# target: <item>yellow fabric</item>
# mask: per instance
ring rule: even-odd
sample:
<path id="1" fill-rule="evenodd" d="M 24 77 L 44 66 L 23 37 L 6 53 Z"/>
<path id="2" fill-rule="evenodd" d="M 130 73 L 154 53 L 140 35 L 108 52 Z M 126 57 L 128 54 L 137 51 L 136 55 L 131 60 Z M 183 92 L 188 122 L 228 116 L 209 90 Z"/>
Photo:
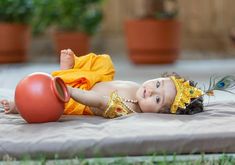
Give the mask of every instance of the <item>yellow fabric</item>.
<path id="1" fill-rule="evenodd" d="M 60 70 L 52 72 L 52 76 L 57 76 L 62 78 L 66 85 L 67 85 L 71 86 L 75 88 L 79 88 L 85 90 L 90 90 L 96 83 L 101 82 L 114 80 L 113 79 L 115 72 L 115 70 L 113 66 L 113 64 L 109 55 L 97 55 L 93 53 L 89 54 L 84 56 L 78 57 L 75 56 L 75 63 L 74 68 L 67 70 Z M 65 104 L 65 109 L 64 114 L 77 115 L 93 115 L 89 107 L 86 106 L 77 102 L 72 99 L 70 99 L 68 103 Z"/>

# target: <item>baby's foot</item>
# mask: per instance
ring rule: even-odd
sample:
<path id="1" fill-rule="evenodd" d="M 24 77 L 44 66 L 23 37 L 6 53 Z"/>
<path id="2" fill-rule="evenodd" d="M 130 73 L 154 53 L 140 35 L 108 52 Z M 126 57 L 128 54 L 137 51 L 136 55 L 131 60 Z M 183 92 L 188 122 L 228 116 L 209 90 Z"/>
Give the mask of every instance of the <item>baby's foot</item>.
<path id="1" fill-rule="evenodd" d="M 66 49 L 68 50 L 63 50 L 61 51 L 60 60 L 60 66 L 61 70 L 65 70 L 73 68 L 75 63 L 74 56 L 74 52 L 70 49 Z"/>
<path id="2" fill-rule="evenodd" d="M 16 109 L 15 104 L 14 102 L 10 101 L 3 99 L 5 100 L 0 100 L 0 102 L 2 105 L 5 113 L 8 114 L 13 114 L 18 113 Z"/>

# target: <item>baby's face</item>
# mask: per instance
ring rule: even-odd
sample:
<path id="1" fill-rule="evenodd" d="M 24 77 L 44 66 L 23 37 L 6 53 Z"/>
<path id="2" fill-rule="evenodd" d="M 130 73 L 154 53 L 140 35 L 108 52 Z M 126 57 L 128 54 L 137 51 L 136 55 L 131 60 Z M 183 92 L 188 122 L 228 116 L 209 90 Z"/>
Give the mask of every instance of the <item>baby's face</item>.
<path id="1" fill-rule="evenodd" d="M 140 107 L 142 111 L 142 112 L 159 113 L 164 112 L 167 106 L 169 109 L 172 104 L 176 95 L 176 90 L 175 86 L 173 82 L 170 78 L 158 78 L 156 79 L 149 80 L 143 83 L 136 93 L 136 97 L 138 101 Z"/>

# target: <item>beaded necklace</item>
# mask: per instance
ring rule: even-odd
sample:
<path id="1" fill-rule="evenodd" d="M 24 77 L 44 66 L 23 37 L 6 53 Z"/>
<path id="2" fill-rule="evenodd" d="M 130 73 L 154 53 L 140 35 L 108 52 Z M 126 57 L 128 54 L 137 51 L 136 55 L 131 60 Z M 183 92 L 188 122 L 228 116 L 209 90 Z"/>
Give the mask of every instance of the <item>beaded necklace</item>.
<path id="1" fill-rule="evenodd" d="M 129 105 L 125 104 L 129 102 L 131 103 L 136 104 L 139 102 L 135 99 L 135 100 L 123 98 L 124 97 L 119 97 L 122 99 L 123 103 L 130 111 L 135 112 L 137 111 L 134 111 Z"/>

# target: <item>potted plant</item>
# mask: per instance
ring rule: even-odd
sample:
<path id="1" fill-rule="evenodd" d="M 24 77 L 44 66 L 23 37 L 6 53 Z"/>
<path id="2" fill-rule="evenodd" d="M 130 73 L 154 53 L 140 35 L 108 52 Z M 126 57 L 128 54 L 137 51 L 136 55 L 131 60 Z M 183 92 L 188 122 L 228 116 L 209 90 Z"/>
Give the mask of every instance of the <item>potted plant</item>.
<path id="1" fill-rule="evenodd" d="M 33 11 L 34 6 L 33 5 L 33 1 L 31 0 L 20 0 L 16 1 L 10 0 L 1 0 L 0 3 L 0 63 L 19 62 L 24 62 L 26 59 L 26 54 L 29 46 L 30 34 L 30 28 L 29 23 L 31 19 Z"/>
<path id="2" fill-rule="evenodd" d="M 90 36 L 94 34 L 97 30 L 102 20 L 102 14 L 101 5 L 103 0 L 44 0 L 39 2 L 38 0 L 37 5 L 41 7 L 44 2 L 44 8 L 39 8 L 36 12 L 37 17 L 36 22 L 34 26 L 38 28 L 38 31 L 48 26 L 53 25 L 54 29 L 53 37 L 55 45 L 57 52 L 63 49 L 71 48 L 76 54 L 80 55 L 85 54 L 89 52 L 90 42 Z"/>
<path id="3" fill-rule="evenodd" d="M 180 23 L 175 19 L 177 14 L 176 1 L 174 0 L 147 0 L 149 1 L 144 1 L 147 11 L 143 18 L 132 20 L 126 21 L 125 26 L 127 45 L 129 56 L 132 61 L 137 64 L 142 63 L 152 64 L 165 63 L 172 63 L 178 58 L 179 54 L 180 32 Z"/>

